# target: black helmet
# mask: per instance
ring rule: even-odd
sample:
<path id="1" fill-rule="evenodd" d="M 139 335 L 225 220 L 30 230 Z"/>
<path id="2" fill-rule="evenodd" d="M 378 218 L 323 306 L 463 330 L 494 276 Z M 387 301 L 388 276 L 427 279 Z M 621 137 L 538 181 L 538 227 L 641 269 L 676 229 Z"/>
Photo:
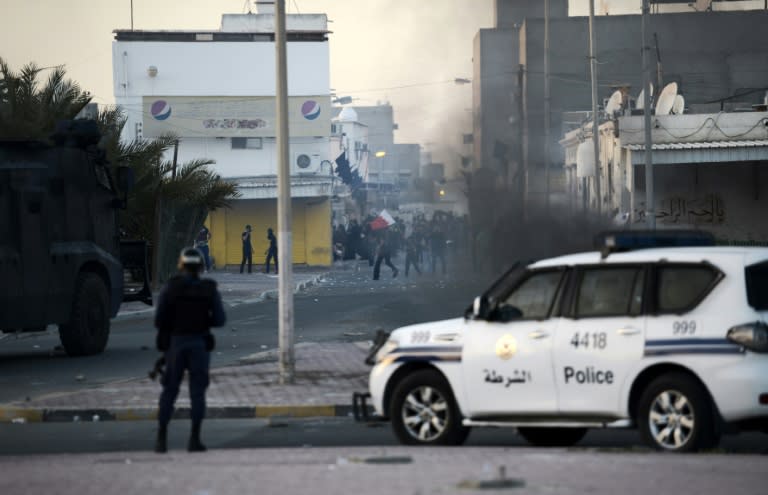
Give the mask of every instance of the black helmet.
<path id="1" fill-rule="evenodd" d="M 179 255 L 178 266 L 179 269 L 190 269 L 198 271 L 204 266 L 204 259 L 202 253 L 198 249 L 192 248 L 184 248 Z"/>

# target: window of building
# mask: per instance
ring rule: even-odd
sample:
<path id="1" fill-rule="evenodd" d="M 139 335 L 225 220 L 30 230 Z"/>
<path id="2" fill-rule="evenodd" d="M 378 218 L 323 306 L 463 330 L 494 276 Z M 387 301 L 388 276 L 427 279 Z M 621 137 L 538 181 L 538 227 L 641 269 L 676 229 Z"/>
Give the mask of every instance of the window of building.
<path id="1" fill-rule="evenodd" d="M 662 313 L 680 313 L 692 310 L 708 293 L 712 289 L 719 278 L 719 274 L 714 268 L 704 265 L 661 265 L 657 271 L 657 312 Z"/>
<path id="2" fill-rule="evenodd" d="M 253 138 L 237 137 L 232 137 L 231 140 L 231 149 L 262 149 L 263 143 L 260 137 Z"/>
<path id="3" fill-rule="evenodd" d="M 642 301 L 642 269 L 638 267 L 628 267 L 614 268 L 590 268 L 585 270 L 581 278 L 578 289 L 576 303 L 576 317 L 593 317 L 635 315 L 640 312 Z"/>

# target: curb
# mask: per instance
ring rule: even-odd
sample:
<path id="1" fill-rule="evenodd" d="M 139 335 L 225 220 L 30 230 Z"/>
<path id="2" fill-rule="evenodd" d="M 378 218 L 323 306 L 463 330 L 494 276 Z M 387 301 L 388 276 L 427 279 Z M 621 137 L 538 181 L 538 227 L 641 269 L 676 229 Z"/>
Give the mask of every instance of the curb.
<path id="1" fill-rule="evenodd" d="M 0 423 L 39 423 L 72 422 L 129 421 L 156 420 L 157 416 L 157 408 L 104 409 L 48 409 L 4 407 L 0 407 Z M 215 406 L 206 408 L 206 419 L 292 418 L 329 417 L 353 417 L 353 409 L 351 405 L 272 405 L 260 406 Z M 190 408 L 175 408 L 173 419 L 190 419 Z M 369 407 L 369 414 L 373 414 L 373 409 Z"/>

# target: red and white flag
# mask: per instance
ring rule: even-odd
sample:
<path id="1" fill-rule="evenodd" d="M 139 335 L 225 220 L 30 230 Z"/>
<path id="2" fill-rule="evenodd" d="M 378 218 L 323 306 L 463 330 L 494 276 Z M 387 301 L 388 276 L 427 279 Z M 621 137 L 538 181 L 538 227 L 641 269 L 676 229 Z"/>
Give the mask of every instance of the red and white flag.
<path id="1" fill-rule="evenodd" d="M 371 230 L 380 230 L 388 227 L 396 223 L 391 215 L 384 209 L 374 220 L 370 222 Z"/>

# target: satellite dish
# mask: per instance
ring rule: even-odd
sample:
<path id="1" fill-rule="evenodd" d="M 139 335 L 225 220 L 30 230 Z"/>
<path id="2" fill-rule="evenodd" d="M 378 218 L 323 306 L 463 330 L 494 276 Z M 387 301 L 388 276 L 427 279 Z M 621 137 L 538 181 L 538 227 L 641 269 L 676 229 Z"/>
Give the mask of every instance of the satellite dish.
<path id="1" fill-rule="evenodd" d="M 636 103 L 636 109 L 644 109 L 644 95 L 645 89 L 641 90 L 637 98 Z M 651 82 L 650 87 L 650 95 L 652 98 L 653 94 L 653 85 Z"/>
<path id="2" fill-rule="evenodd" d="M 621 92 L 617 90 L 612 94 L 605 107 L 605 111 L 608 116 L 612 118 L 616 112 L 620 110 L 622 105 L 623 100 L 623 96 Z"/>
<path id="3" fill-rule="evenodd" d="M 674 103 L 672 109 L 672 113 L 674 114 L 679 115 L 684 113 L 684 107 L 685 101 L 683 96 L 678 94 L 679 95 L 676 95 Z"/>
<path id="4" fill-rule="evenodd" d="M 673 82 L 666 85 L 662 90 L 657 100 L 655 115 L 669 115 L 675 103 L 677 94 L 677 82 Z"/>

